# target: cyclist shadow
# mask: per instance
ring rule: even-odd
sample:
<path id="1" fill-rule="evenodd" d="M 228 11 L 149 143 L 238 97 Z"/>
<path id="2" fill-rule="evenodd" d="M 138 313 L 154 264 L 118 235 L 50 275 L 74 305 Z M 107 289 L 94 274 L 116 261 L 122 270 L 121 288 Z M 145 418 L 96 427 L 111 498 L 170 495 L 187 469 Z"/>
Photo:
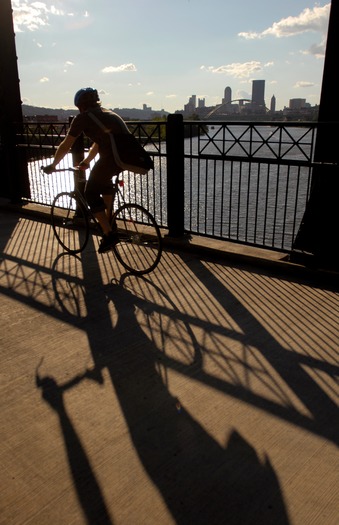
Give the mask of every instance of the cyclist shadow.
<path id="1" fill-rule="evenodd" d="M 224 448 L 216 441 L 169 391 L 158 369 L 159 349 L 145 334 L 136 319 L 135 310 L 139 307 L 147 316 L 157 311 L 157 306 L 137 297 L 124 286 L 127 273 L 116 286 L 107 289 L 106 293 L 118 312 L 117 333 L 130 327 L 124 337 L 124 347 L 119 351 L 113 350 L 109 357 L 109 371 L 136 451 L 146 471 L 161 493 L 177 524 L 262 523 L 276 523 L 287 524 L 288 520 L 278 480 L 268 458 L 261 463 L 254 448 L 234 429 L 230 429 L 229 439 Z M 194 348 L 191 363 L 177 365 L 181 372 L 198 375 L 202 365 L 202 355 L 191 331 L 189 333 Z M 172 310 L 177 321 L 179 312 Z M 147 281 L 154 291 L 162 293 Z M 136 349 L 135 340 L 140 341 Z"/>
<path id="2" fill-rule="evenodd" d="M 235 524 L 260 523 L 285 524 L 289 523 L 278 479 L 268 457 L 261 461 L 254 448 L 233 428 L 229 428 L 229 438 L 225 446 L 220 445 L 199 423 L 170 392 L 159 370 L 159 362 L 164 357 L 155 342 L 145 334 L 136 316 L 138 309 L 147 317 L 158 311 L 160 317 L 163 312 L 156 301 L 152 302 L 126 288 L 126 280 L 131 276 L 124 274 L 118 284 L 105 287 L 106 300 L 100 306 L 101 328 L 110 343 L 104 345 L 95 339 L 95 334 L 88 334 L 95 366 L 94 370 L 72 380 L 66 385 L 59 385 L 50 377 L 41 378 L 37 373 L 37 386 L 42 389 L 43 397 L 58 413 L 72 473 L 80 502 L 89 523 L 112 523 L 98 483 L 63 402 L 63 391 L 74 386 L 85 377 L 101 382 L 103 367 L 108 370 L 137 454 L 146 472 L 157 488 L 177 524 Z M 192 366 L 198 375 L 202 365 L 201 353 L 187 322 L 186 326 L 195 351 L 190 363 L 177 363 L 181 373 L 192 375 Z M 91 293 L 91 285 L 86 296 L 88 310 L 98 307 L 98 293 Z M 116 309 L 117 321 L 113 330 L 107 301 Z M 153 289 L 152 297 L 160 292 L 173 305 L 165 294 L 149 281 L 142 280 Z M 173 306 L 173 320 L 180 314 Z"/>

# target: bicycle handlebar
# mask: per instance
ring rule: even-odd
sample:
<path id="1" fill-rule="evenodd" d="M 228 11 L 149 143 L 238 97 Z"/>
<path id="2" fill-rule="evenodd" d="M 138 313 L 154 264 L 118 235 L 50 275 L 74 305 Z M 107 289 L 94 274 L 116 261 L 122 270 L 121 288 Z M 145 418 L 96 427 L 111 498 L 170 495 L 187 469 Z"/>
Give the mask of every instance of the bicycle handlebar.
<path id="1" fill-rule="evenodd" d="M 80 173 L 84 173 L 85 170 L 79 169 L 81 168 L 72 167 L 68 167 L 66 168 L 58 168 L 52 171 L 54 172 L 51 173 L 60 172 L 67 172 Z M 120 186 L 123 186 L 122 173 L 120 173 L 116 175 L 117 179 L 116 179 Z M 41 165 L 40 168 L 40 169 L 45 175 L 44 169 L 46 166 Z"/>
<path id="2" fill-rule="evenodd" d="M 53 170 L 53 174 L 55 172 L 64 172 L 68 171 L 73 172 L 84 171 L 79 168 L 73 167 L 68 167 L 66 168 L 58 168 Z M 45 166 L 41 165 L 40 168 L 43 172 L 44 170 Z"/>

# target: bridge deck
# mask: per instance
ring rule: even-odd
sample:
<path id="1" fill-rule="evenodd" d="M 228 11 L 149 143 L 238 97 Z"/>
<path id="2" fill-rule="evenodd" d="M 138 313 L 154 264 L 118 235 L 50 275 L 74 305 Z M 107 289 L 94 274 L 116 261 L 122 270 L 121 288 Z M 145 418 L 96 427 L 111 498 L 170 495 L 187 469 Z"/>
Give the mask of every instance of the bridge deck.
<path id="1" fill-rule="evenodd" d="M 157 270 L 145 279 L 126 275 L 112 256 L 96 254 L 98 240 L 94 236 L 87 250 L 77 258 L 61 254 L 48 223 L 0 211 L 1 285 L 0 524 L 176 524 L 319 524 L 338 524 L 338 382 L 338 316 L 339 297 L 336 287 L 272 269 L 191 252 L 167 250 Z"/>

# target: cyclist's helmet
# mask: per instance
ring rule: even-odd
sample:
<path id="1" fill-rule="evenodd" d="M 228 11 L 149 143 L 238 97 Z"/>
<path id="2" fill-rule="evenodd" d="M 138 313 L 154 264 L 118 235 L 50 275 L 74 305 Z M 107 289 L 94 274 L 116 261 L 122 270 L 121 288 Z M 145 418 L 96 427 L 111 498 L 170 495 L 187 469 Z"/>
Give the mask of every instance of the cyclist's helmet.
<path id="1" fill-rule="evenodd" d="M 79 106 L 84 104 L 89 105 L 94 104 L 100 100 L 98 94 L 97 90 L 89 87 L 85 88 L 83 88 L 77 91 L 74 97 L 74 105 L 79 108 Z"/>

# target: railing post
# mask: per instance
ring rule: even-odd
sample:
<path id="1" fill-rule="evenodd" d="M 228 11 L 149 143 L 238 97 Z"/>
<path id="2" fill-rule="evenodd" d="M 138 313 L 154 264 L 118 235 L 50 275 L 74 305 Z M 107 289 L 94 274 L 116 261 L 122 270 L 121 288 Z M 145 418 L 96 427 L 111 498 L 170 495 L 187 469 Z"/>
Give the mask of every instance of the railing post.
<path id="1" fill-rule="evenodd" d="M 167 201 L 168 235 L 171 237 L 179 237 L 184 235 L 184 131 L 183 116 L 180 114 L 170 114 L 167 119 L 166 143 L 167 153 Z"/>

